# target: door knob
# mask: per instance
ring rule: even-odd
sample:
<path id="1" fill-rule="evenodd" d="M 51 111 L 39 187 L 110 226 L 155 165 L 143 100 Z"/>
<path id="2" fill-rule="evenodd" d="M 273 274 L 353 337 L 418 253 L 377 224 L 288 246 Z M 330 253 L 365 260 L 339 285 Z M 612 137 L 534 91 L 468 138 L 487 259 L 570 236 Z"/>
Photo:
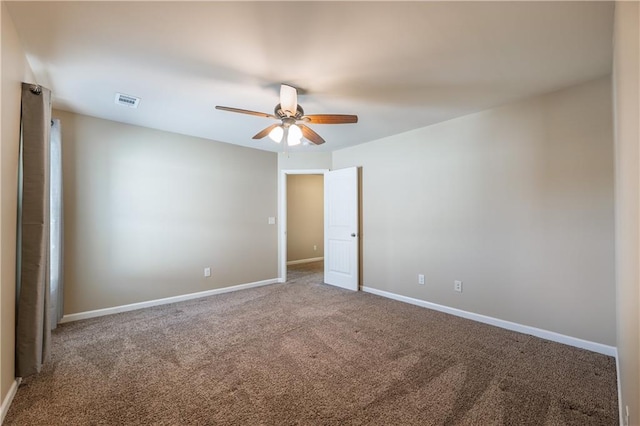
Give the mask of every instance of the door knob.
<path id="1" fill-rule="evenodd" d="M 351 233 L 351 237 L 356 237 L 356 233 Z"/>

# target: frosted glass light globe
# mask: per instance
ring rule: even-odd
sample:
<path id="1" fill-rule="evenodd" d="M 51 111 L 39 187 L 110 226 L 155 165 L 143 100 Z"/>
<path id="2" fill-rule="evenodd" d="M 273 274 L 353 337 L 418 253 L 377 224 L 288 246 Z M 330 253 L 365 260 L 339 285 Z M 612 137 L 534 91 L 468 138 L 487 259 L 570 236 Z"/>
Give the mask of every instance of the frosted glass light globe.
<path id="1" fill-rule="evenodd" d="M 268 136 L 274 141 L 278 143 L 280 143 L 282 140 L 284 133 L 284 129 L 280 126 L 278 126 L 271 130 Z"/>
<path id="2" fill-rule="evenodd" d="M 288 131 L 287 142 L 289 146 L 293 146 L 298 145 L 301 143 L 302 134 L 301 130 L 298 126 L 294 124 L 289 127 Z"/>

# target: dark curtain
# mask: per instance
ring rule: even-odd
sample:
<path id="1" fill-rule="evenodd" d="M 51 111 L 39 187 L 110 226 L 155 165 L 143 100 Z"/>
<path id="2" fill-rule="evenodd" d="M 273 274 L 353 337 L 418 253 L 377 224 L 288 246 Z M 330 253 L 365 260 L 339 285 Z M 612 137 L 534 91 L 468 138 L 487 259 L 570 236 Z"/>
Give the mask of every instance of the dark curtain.
<path id="1" fill-rule="evenodd" d="M 22 167 L 22 193 L 19 204 L 20 238 L 18 242 L 19 258 L 17 292 L 16 349 L 16 374 L 20 377 L 25 377 L 39 372 L 49 355 L 50 327 L 50 285 L 49 268 L 50 214 L 50 141 L 51 119 L 51 92 L 47 89 L 37 85 L 22 83 L 22 110 L 21 139 Z"/>

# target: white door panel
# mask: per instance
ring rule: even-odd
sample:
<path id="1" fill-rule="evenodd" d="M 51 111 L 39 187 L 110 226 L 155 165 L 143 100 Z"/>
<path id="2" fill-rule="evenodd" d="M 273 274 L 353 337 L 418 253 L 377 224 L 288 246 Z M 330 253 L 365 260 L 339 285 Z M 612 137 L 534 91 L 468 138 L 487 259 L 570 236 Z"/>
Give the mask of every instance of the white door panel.
<path id="1" fill-rule="evenodd" d="M 359 242 L 358 230 L 359 226 L 358 195 L 358 175 L 356 167 L 326 172 L 324 178 L 325 210 L 325 283 L 352 290 L 358 290 Z"/>

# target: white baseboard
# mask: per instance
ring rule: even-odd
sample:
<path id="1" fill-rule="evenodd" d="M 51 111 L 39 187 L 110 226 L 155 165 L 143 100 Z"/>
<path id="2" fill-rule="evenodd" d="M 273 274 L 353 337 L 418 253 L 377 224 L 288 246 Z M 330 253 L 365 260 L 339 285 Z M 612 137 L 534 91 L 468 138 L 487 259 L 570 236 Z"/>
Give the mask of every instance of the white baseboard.
<path id="1" fill-rule="evenodd" d="M 162 305 L 199 298 L 241 290 L 278 283 L 280 279 L 265 280 L 216 289 L 159 299 L 136 303 L 101 309 L 65 315 L 61 319 L 60 324 L 118 313 L 136 310 L 144 308 Z"/>
<path id="2" fill-rule="evenodd" d="M 615 357 L 616 361 L 617 381 L 618 402 L 619 408 L 619 422 L 620 426 L 628 426 L 628 419 L 626 419 L 626 408 L 623 412 L 622 390 L 621 386 L 620 367 L 617 349 L 616 348 L 616 353 Z"/>
<path id="3" fill-rule="evenodd" d="M 518 332 L 531 335 L 552 341 L 588 350 L 610 356 L 616 356 L 616 348 L 614 347 L 569 336 L 564 335 L 554 332 L 503 320 L 450 307 L 381 290 L 364 286 L 362 290 L 369 293 L 442 312 L 450 314 L 483 323 Z"/>
<path id="4" fill-rule="evenodd" d="M 324 257 L 317 257 L 313 258 L 301 259 L 299 260 L 287 261 L 287 265 L 295 265 L 300 264 L 311 263 L 320 261 L 324 261 Z"/>
<path id="5" fill-rule="evenodd" d="M 18 387 L 23 379 L 19 377 L 15 379 L 10 388 L 9 391 L 5 397 L 2 402 L 0 413 L 0 426 L 4 421 L 5 417 L 7 414 L 10 406 L 16 394 Z"/>

